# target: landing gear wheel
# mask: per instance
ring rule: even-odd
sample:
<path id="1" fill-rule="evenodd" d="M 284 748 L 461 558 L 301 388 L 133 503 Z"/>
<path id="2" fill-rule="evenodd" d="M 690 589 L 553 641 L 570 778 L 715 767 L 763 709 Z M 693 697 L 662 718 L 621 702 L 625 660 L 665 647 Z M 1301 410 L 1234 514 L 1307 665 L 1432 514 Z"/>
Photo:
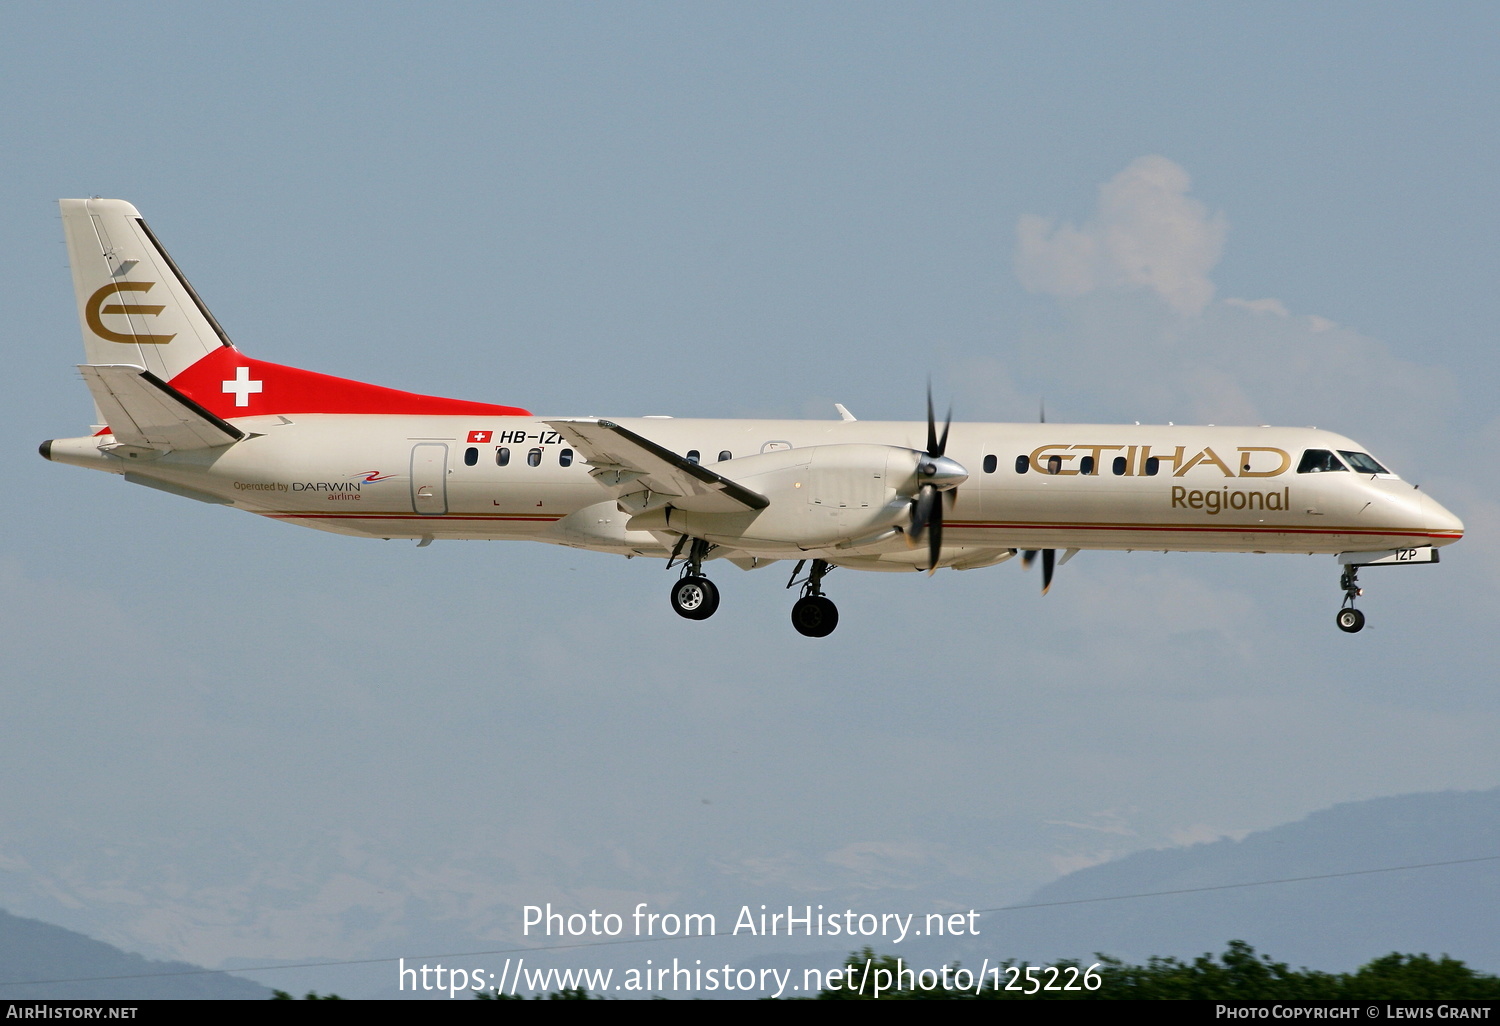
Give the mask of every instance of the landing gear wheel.
<path id="1" fill-rule="evenodd" d="M 836 605 L 824 596 L 807 596 L 798 600 L 793 606 L 791 617 L 795 629 L 801 634 L 808 637 L 825 637 L 833 632 L 838 622 L 838 613 Z"/>
<path id="2" fill-rule="evenodd" d="M 1357 633 L 1363 628 L 1365 621 L 1364 614 L 1353 605 L 1364 592 L 1358 585 L 1357 577 L 1360 564 L 1350 564 L 1345 567 L 1340 579 L 1340 586 L 1344 591 L 1344 601 L 1336 617 L 1336 622 L 1339 629 L 1347 633 Z"/>
<path id="3" fill-rule="evenodd" d="M 718 588 L 709 580 L 699 576 L 686 576 L 674 583 L 671 592 L 671 602 L 674 610 L 682 617 L 694 620 L 703 620 L 713 615 L 718 607 L 720 598 Z"/>

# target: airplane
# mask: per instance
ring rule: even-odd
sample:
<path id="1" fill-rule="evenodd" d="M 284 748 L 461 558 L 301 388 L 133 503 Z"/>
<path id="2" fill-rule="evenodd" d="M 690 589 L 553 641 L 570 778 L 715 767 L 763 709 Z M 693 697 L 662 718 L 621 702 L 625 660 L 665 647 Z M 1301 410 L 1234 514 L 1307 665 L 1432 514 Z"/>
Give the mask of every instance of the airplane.
<path id="1" fill-rule="evenodd" d="M 839 611 L 822 587 L 832 569 L 926 572 L 1041 560 L 1043 595 L 1058 568 L 1084 549 L 1334 554 L 1341 569 L 1337 627 L 1351 634 L 1364 627 L 1358 571 L 1367 567 L 1437 563 L 1440 548 L 1463 537 L 1462 521 L 1345 436 L 1311 428 L 1013 423 L 936 423 L 929 386 L 926 422 L 861 422 L 839 403 L 829 421 L 536 416 L 523 408 L 417 394 L 253 359 L 236 347 L 133 205 L 119 199 L 60 200 L 86 359 L 79 369 L 96 405 L 91 434 L 42 442 L 40 454 L 49 460 L 121 475 L 128 482 L 310 528 L 368 538 L 529 540 L 609 553 L 667 559 L 671 606 L 683 618 L 703 621 L 719 608 L 719 591 L 704 567 L 718 560 L 745 570 L 796 560 L 787 588 L 800 588 L 791 617 L 800 635 L 824 638 L 837 627 Z"/>

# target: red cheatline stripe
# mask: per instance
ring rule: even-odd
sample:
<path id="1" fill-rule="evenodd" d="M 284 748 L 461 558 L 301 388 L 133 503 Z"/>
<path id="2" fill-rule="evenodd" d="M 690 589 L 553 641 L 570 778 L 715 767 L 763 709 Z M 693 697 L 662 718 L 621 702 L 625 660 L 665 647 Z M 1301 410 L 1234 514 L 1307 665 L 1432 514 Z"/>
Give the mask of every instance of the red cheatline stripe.
<path id="1" fill-rule="evenodd" d="M 268 518 L 287 519 L 330 519 L 363 520 L 457 521 L 518 522 L 554 522 L 560 520 L 561 516 L 458 515 L 386 514 L 333 513 L 260 513 Z"/>
<path id="2" fill-rule="evenodd" d="M 1150 525 L 1111 523 L 1040 523 L 949 521 L 947 527 L 954 528 L 998 529 L 1049 531 L 1121 531 L 1256 534 L 1357 535 L 1376 537 L 1394 536 L 1399 537 L 1461 539 L 1462 533 L 1452 533 L 1343 527 L 1337 528 L 1319 528 L 1232 526 L 1221 527 L 1190 525 Z"/>
<path id="3" fill-rule="evenodd" d="M 1190 525 L 1148 525 L 1113 523 L 1042 523 L 953 521 L 948 524 L 950 528 L 1032 531 L 1104 532 L 1205 533 L 1233 535 L 1289 535 L 1391 537 L 1427 539 L 1462 539 L 1463 533 L 1452 533 L 1350 528 L 1316 528 L 1231 526 L 1221 527 Z M 562 516 L 525 516 L 493 514 L 467 515 L 445 514 L 368 514 L 352 512 L 329 513 L 295 512 L 260 513 L 270 518 L 285 519 L 403 520 L 422 521 L 555 522 Z"/>

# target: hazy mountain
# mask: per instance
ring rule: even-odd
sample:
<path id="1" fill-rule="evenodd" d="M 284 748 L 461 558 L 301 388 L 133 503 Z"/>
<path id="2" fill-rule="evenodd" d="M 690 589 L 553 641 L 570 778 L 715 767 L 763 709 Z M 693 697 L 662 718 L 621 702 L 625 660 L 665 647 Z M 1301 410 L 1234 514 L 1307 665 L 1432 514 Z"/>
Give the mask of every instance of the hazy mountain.
<path id="1" fill-rule="evenodd" d="M 1302 820 L 1246 836 L 1178 848 L 1144 851 L 1069 874 L 1037 890 L 1021 904 L 1043 906 L 983 913 L 981 936 L 965 942 L 933 938 L 874 946 L 920 967 L 960 959 L 972 968 L 1008 957 L 1040 965 L 1068 957 L 1092 962 L 1095 951 L 1136 962 L 1158 955 L 1189 959 L 1239 938 L 1281 961 L 1329 971 L 1349 970 L 1392 951 L 1451 955 L 1484 972 L 1500 972 L 1500 930 L 1494 928 L 1500 897 L 1500 829 L 1500 790 L 1409 795 L 1342 804 L 1313 813 Z M 267 997 L 270 991 L 250 981 L 222 973 L 175 976 L 146 975 L 195 970 L 185 963 L 150 961 L 66 929 L 0 912 L 0 985 L 0 998 L 69 997 Z M 273 984 L 298 993 L 310 988 L 353 996 L 393 995 L 390 963 L 277 971 Z M 407 932 L 381 939 L 380 952 L 485 951 L 506 944 L 456 931 L 452 918 L 415 914 L 404 922 Z M 859 943 L 832 945 L 818 957 L 765 944 L 722 949 L 737 964 L 831 964 Z M 591 949 L 554 960 L 561 965 L 637 964 L 643 955 L 634 949 Z M 501 955 L 462 958 L 461 963 L 498 970 Z M 17 980 L 74 980 L 87 977 L 88 982 L 9 986 Z M 1492 860 L 1437 867 L 1431 863 L 1485 858 Z M 539 953 L 527 956 L 539 965 L 553 962 Z M 1240 885 L 1312 877 L 1295 882 Z"/>
<path id="2" fill-rule="evenodd" d="M 1178 849 L 1145 851 L 1069 874 L 1035 892 L 1024 904 L 1041 904 L 1218 887 L 1227 889 L 1021 909 L 987 914 L 982 954 L 1038 961 L 1069 957 L 1091 960 L 1095 951 L 1135 961 L 1154 955 L 1193 957 L 1239 938 L 1281 961 L 1326 970 L 1348 970 L 1388 952 L 1449 954 L 1484 972 L 1500 971 L 1500 859 L 1437 867 L 1431 863 L 1500 856 L 1500 790 L 1419 794 L 1336 805 L 1289 824 L 1233 840 L 1225 839 Z M 1244 887 L 1231 885 L 1322 876 L 1318 879 Z M 1427 867 L 1370 873 L 1357 871 L 1421 865 Z"/>
<path id="3" fill-rule="evenodd" d="M 189 963 L 152 961 L 64 928 L 0 911 L 0 998 L 14 1000 L 41 999 L 265 999 L 271 996 L 270 990 L 250 980 L 222 973 L 208 973 Z M 22 981 L 54 981 L 28 983 Z"/>

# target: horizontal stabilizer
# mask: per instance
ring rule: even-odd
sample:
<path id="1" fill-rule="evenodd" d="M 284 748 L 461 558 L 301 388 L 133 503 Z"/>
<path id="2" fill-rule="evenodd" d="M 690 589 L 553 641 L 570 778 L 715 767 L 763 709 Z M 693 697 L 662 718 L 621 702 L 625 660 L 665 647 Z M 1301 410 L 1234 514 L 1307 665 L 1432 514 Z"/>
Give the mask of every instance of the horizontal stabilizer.
<path id="1" fill-rule="evenodd" d="M 244 432 L 210 412 L 145 369 L 130 365 L 81 365 L 80 369 L 106 424 L 118 443 L 163 451 L 177 451 L 210 448 L 230 444 L 246 437 Z"/>
<path id="2" fill-rule="evenodd" d="M 766 497 L 610 421 L 589 419 L 546 421 L 581 451 L 593 469 L 591 473 L 618 494 L 647 489 L 661 496 L 671 496 L 671 505 L 682 510 L 712 513 L 730 513 L 762 510 L 770 504 Z"/>

